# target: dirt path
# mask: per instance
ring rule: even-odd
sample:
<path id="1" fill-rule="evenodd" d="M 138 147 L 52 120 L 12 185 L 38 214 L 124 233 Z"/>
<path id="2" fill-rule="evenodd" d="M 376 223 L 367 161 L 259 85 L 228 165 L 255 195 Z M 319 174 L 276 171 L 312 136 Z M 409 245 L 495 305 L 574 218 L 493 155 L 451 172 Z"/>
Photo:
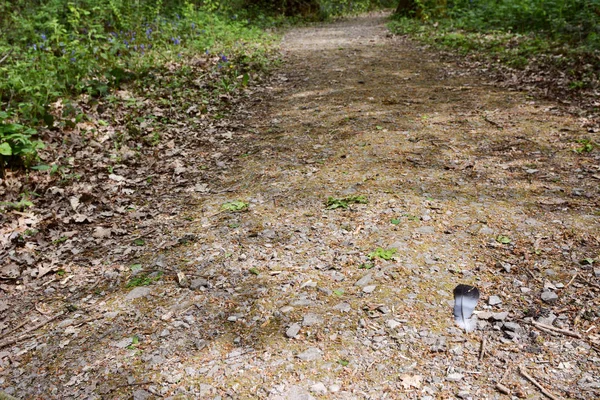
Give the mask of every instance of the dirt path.
<path id="1" fill-rule="evenodd" d="M 498 90 L 436 61 L 432 56 L 400 38 L 388 37 L 381 14 L 316 27 L 296 29 L 286 35 L 283 45 L 286 63 L 272 81 L 272 96 L 256 103 L 256 116 L 239 136 L 249 149 L 236 168 L 223 175 L 225 191 L 218 195 L 198 195 L 198 206 L 190 211 L 188 239 L 174 250 L 144 260 L 153 269 L 184 272 L 192 288 L 180 288 L 171 274 L 149 286 L 102 293 L 104 297 L 88 299 L 88 310 L 49 325 L 43 335 L 2 349 L 0 387 L 22 398 L 240 398 L 298 399 L 463 398 L 505 398 L 495 387 L 500 380 L 516 397 L 541 398 L 541 392 L 517 371 L 521 365 L 545 388 L 563 398 L 591 399 L 600 397 L 599 270 L 594 267 L 600 253 L 598 201 L 600 170 L 599 151 L 576 153 L 577 139 L 590 138 L 575 118 L 557 114 L 555 106 L 528 99 L 524 94 Z M 458 282 L 476 285 L 482 291 L 478 331 L 466 334 L 453 324 L 452 291 Z M 365 196 L 369 202 L 327 211 L 325 201 L 329 197 Z M 537 329 L 529 324 L 533 320 L 581 334 L 581 339 Z M 220 212 L 221 205 L 233 199 L 250 203 L 247 212 Z M 368 258 L 377 248 L 397 250 L 390 260 Z M 480 346 L 485 336 L 485 355 L 480 361 Z"/>

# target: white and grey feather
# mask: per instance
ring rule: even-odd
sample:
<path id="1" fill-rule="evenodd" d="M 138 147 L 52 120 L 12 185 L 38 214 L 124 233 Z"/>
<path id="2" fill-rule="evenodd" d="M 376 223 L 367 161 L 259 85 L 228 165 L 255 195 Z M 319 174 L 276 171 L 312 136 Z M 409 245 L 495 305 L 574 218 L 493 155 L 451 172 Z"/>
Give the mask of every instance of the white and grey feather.
<path id="1" fill-rule="evenodd" d="M 476 319 L 471 317 L 480 297 L 479 290 L 475 287 L 463 284 L 459 284 L 454 290 L 454 317 L 457 324 L 467 332 L 475 330 L 476 326 Z"/>

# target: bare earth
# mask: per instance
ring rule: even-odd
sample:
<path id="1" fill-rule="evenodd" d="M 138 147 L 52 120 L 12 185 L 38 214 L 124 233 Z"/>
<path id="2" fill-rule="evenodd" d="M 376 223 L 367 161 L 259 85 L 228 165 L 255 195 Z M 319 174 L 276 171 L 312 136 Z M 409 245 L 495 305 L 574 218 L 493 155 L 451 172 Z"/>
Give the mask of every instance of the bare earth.
<path id="1" fill-rule="evenodd" d="M 516 398 L 545 398 L 520 369 L 556 398 L 591 399 L 600 398 L 600 244 L 599 213 L 600 153 L 597 149 L 579 154 L 577 139 L 591 138 L 577 118 L 561 114 L 555 104 L 542 103 L 521 93 L 501 90 L 440 61 L 405 39 L 387 35 L 384 15 L 376 14 L 331 24 L 291 30 L 283 41 L 284 64 L 273 78 L 267 93 L 251 108 L 254 114 L 233 137 L 247 151 L 230 169 L 208 184 L 212 193 L 196 194 L 196 202 L 189 206 L 180 244 L 162 253 L 148 255 L 141 262 L 146 269 L 166 271 L 162 278 L 146 287 L 127 288 L 122 277 L 98 286 L 79 302 L 77 310 L 51 321 L 17 343 L 5 345 L 15 334 L 4 335 L 0 352 L 0 388 L 18 398 L 61 399 L 179 398 L 220 399 L 366 399 L 511 398 L 497 390 L 498 382 Z M 452 321 L 452 290 L 458 283 L 473 284 L 481 290 L 478 329 L 471 333 L 462 332 Z M 329 210 L 324 205 L 328 197 L 340 198 L 363 195 L 369 203 Z M 235 200 L 249 202 L 248 211 L 221 211 L 221 204 Z M 378 248 L 397 250 L 390 261 L 367 257 Z M 184 274 L 192 287 L 176 279 L 177 271 Z M 532 321 L 552 326 L 554 330 L 534 327 Z"/>

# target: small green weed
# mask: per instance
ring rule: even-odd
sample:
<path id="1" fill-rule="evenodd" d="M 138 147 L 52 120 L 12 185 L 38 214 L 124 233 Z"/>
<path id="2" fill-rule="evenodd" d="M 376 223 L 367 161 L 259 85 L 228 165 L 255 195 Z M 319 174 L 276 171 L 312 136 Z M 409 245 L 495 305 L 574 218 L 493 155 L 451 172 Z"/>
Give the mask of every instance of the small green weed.
<path id="1" fill-rule="evenodd" d="M 375 259 L 391 260 L 397 252 L 397 249 L 393 248 L 385 249 L 381 248 L 377 248 L 376 250 L 368 254 L 368 258 L 372 260 Z"/>
<path id="2" fill-rule="evenodd" d="M 249 203 L 243 201 L 237 200 L 235 201 L 228 202 L 224 203 L 221 207 L 221 210 L 226 211 L 235 212 L 239 212 L 247 210 L 249 206 Z"/>
<path id="3" fill-rule="evenodd" d="M 578 154 L 587 153 L 591 152 L 594 148 L 595 143 L 591 141 L 588 139 L 580 139 L 576 141 L 579 145 L 582 145 L 573 150 Z"/>
<path id="4" fill-rule="evenodd" d="M 13 163 L 20 163 L 27 167 L 38 158 L 37 150 L 44 148 L 43 142 L 31 139 L 37 133 L 34 129 L 28 128 L 20 124 L 6 122 L 12 116 L 6 112 L 0 111 L 0 172 L 4 178 L 4 166 Z"/>
<path id="5" fill-rule="evenodd" d="M 509 244 L 511 243 L 511 239 L 508 237 L 503 235 L 499 235 L 496 237 L 496 241 L 499 243 L 504 244 Z"/>
<path id="6" fill-rule="evenodd" d="M 132 277 L 129 281 L 126 286 L 127 288 L 134 287 L 143 286 L 147 286 L 161 278 L 163 274 L 162 272 L 158 272 L 155 276 L 151 276 L 144 274 L 140 274 L 142 275 Z"/>
<path id="7" fill-rule="evenodd" d="M 335 209 L 340 208 L 347 209 L 350 204 L 365 204 L 369 202 L 366 197 L 362 195 L 358 195 L 356 196 L 349 196 L 344 198 L 340 198 L 328 197 L 326 204 L 326 209 Z"/>

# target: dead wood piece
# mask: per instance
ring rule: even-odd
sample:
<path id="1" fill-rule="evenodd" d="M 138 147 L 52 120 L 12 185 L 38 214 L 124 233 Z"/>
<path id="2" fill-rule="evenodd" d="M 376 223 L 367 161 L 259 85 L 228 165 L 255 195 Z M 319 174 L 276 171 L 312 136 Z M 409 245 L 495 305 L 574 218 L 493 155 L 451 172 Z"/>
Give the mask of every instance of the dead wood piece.
<path id="1" fill-rule="evenodd" d="M 498 391 L 504 394 L 509 395 L 511 394 L 511 392 L 509 388 L 505 386 L 500 383 L 497 383 L 495 387 Z"/>
<path id="2" fill-rule="evenodd" d="M 520 366 L 519 370 L 521 374 L 535 386 L 545 395 L 549 398 L 553 400 L 557 400 L 560 398 L 555 395 L 543 387 L 537 380 L 527 373 L 527 372 L 523 366 Z"/>
<path id="3" fill-rule="evenodd" d="M 27 339 L 33 335 L 31 333 L 39 329 L 45 325 L 53 321 L 58 318 L 64 314 L 64 312 L 59 312 L 59 313 L 47 320 L 41 322 L 28 329 L 20 336 L 16 338 L 0 343 L 0 349 Z"/>
<path id="4" fill-rule="evenodd" d="M 486 350 L 486 347 L 487 341 L 485 336 L 484 335 L 481 342 L 479 358 L 480 361 L 484 358 Z"/>
<path id="5" fill-rule="evenodd" d="M 536 326 L 536 327 L 545 329 L 553 331 L 568 336 L 574 337 L 579 339 L 583 338 L 582 337 L 579 333 L 567 330 L 568 329 L 563 329 L 533 321 L 532 320 L 532 325 Z"/>

